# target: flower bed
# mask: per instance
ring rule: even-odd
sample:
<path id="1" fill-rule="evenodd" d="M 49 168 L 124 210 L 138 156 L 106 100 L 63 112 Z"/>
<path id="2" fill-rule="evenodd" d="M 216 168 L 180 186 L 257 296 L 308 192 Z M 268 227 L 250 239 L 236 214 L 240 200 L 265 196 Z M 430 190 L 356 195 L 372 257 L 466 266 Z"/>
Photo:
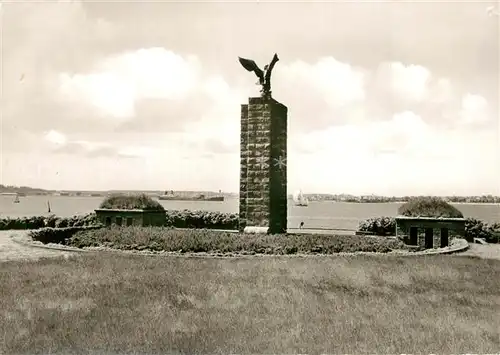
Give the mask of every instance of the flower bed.
<path id="1" fill-rule="evenodd" d="M 344 252 L 372 252 L 387 253 L 393 250 L 408 250 L 402 242 L 398 240 L 385 238 L 368 238 L 361 236 L 351 236 L 291 234 L 271 235 L 248 234 L 227 232 L 202 229 L 178 229 L 159 227 L 113 227 L 78 231 L 61 237 L 58 242 L 64 245 L 81 248 L 88 247 L 108 247 L 121 250 L 142 250 L 176 252 L 193 252 L 222 253 L 279 254 L 313 253 L 330 254 Z M 31 233 L 32 239 L 41 241 L 47 240 L 39 230 Z"/>

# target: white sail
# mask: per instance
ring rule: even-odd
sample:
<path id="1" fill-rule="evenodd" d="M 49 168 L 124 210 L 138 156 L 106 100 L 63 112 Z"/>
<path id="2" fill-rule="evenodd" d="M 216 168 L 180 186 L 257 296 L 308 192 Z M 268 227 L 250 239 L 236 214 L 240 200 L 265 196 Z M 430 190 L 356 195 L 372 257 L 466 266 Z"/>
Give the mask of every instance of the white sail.
<path id="1" fill-rule="evenodd" d="M 303 195 L 301 190 L 300 190 L 296 192 L 293 197 L 294 197 L 294 201 L 297 206 L 307 206 L 308 204 L 308 199 Z"/>

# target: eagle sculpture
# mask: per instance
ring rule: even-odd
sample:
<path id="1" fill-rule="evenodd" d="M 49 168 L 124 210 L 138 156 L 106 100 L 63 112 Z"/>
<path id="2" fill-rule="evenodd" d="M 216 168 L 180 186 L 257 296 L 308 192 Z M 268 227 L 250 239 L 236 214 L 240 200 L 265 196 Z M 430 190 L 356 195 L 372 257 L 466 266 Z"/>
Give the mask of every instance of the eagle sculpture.
<path id="1" fill-rule="evenodd" d="M 271 73 L 275 65 L 279 60 L 277 54 L 275 54 L 270 64 L 264 66 L 264 70 L 261 70 L 258 66 L 253 60 L 244 58 L 238 57 L 240 63 L 247 71 L 255 73 L 259 80 L 256 84 L 262 86 L 261 91 L 262 96 L 267 98 L 271 98 Z"/>

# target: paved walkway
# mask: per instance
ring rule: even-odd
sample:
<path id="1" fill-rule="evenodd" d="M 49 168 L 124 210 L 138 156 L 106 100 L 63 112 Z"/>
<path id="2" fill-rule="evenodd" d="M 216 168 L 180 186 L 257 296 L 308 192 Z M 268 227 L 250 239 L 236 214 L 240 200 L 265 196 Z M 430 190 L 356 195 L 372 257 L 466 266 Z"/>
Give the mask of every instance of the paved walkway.
<path id="1" fill-rule="evenodd" d="M 0 261 L 21 260 L 36 260 L 40 258 L 51 257 L 58 257 L 72 254 L 74 253 L 52 250 L 23 246 L 13 241 L 10 236 L 14 235 L 17 237 L 24 237 L 29 232 L 24 230 L 16 231 L 9 230 L 11 231 L 0 231 Z"/>
<path id="2" fill-rule="evenodd" d="M 463 256 L 477 256 L 484 259 L 493 259 L 500 260 L 500 244 L 489 244 L 485 245 L 477 244 L 471 244 L 468 250 L 464 252 L 457 254 Z"/>

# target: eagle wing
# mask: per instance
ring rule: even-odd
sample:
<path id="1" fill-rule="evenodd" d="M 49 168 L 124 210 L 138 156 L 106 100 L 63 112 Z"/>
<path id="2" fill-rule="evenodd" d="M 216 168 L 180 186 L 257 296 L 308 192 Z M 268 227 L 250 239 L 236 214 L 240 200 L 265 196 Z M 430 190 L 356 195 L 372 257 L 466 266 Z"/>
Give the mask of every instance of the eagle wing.
<path id="1" fill-rule="evenodd" d="M 252 60 L 239 57 L 238 57 L 240 64 L 248 71 L 253 72 L 257 75 L 259 79 L 262 79 L 264 74 L 262 70 L 258 67 L 256 63 Z"/>

